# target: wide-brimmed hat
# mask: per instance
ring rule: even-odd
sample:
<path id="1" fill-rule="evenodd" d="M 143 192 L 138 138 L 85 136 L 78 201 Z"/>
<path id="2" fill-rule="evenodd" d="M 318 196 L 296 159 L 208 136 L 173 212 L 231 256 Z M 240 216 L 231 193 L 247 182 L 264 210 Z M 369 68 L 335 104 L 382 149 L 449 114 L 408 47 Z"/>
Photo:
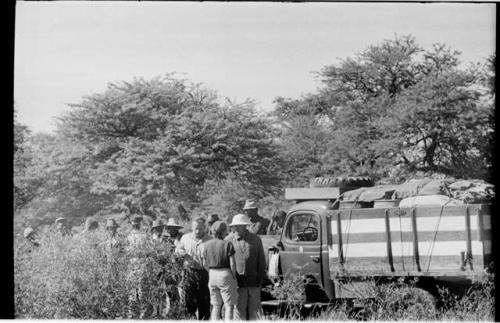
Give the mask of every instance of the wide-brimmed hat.
<path id="1" fill-rule="evenodd" d="M 60 217 L 55 220 L 55 224 L 57 224 L 61 222 L 67 222 L 67 219 L 64 217 Z"/>
<path id="2" fill-rule="evenodd" d="M 159 220 L 154 220 L 152 224 L 151 229 L 160 227 L 164 227 L 165 225 L 161 219 L 157 219 Z"/>
<path id="3" fill-rule="evenodd" d="M 26 238 L 27 238 L 34 233 L 34 229 L 30 228 L 32 227 L 29 227 L 25 228 L 23 235 L 25 239 Z"/>
<path id="4" fill-rule="evenodd" d="M 258 207 L 256 201 L 252 199 L 247 199 L 243 208 L 243 210 L 252 209 L 257 209 Z"/>
<path id="5" fill-rule="evenodd" d="M 237 215 L 233 216 L 231 224 L 229 224 L 229 226 L 242 225 L 248 225 L 252 224 L 250 220 L 246 215 L 242 214 L 235 214 Z"/>
<path id="6" fill-rule="evenodd" d="M 166 224 L 165 223 L 165 227 L 170 227 L 183 228 L 183 226 L 178 224 L 175 219 L 176 218 L 169 218 Z"/>
<path id="7" fill-rule="evenodd" d="M 118 227 L 119 226 L 115 220 L 113 219 L 108 219 L 106 223 L 106 228 Z"/>
<path id="8" fill-rule="evenodd" d="M 218 215 L 216 214 L 212 214 L 208 216 L 208 218 L 207 222 L 210 226 L 211 225 L 217 221 L 219 221 L 220 220 Z"/>

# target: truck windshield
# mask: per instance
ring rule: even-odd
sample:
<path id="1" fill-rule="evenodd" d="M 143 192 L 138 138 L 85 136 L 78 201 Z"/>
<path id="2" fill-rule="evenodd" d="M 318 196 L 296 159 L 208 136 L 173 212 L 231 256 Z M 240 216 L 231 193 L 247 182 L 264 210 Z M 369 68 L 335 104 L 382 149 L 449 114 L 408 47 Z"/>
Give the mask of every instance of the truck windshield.
<path id="1" fill-rule="evenodd" d="M 318 240 L 319 224 L 319 219 L 317 215 L 313 214 L 294 214 L 287 223 L 286 236 L 289 240 L 296 241 L 305 241 L 312 242 Z"/>

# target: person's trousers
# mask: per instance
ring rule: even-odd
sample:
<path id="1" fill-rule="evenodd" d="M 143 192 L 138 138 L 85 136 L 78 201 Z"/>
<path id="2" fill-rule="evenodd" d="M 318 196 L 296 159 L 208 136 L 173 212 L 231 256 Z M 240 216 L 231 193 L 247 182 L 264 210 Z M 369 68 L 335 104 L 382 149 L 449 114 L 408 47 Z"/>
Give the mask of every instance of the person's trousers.
<path id="1" fill-rule="evenodd" d="M 189 269 L 184 272 L 180 289 L 183 302 L 186 308 L 187 313 L 193 315 L 198 311 L 198 320 L 210 320 L 210 295 L 208 286 L 209 280 L 209 276 L 207 271 L 203 269 L 201 270 Z"/>
<path id="2" fill-rule="evenodd" d="M 235 313 L 234 314 L 234 320 L 256 320 L 260 319 L 261 313 L 261 287 L 239 287 L 237 291 L 238 293 L 238 299 Z"/>
<path id="3" fill-rule="evenodd" d="M 238 296 L 237 293 L 237 282 L 233 274 L 229 268 L 209 269 L 209 280 L 210 300 L 212 307 L 212 311 L 211 320 L 221 320 L 221 307 L 223 304 L 225 308 L 224 315 L 224 319 L 228 321 L 233 319 L 234 307 L 236 304 Z"/>

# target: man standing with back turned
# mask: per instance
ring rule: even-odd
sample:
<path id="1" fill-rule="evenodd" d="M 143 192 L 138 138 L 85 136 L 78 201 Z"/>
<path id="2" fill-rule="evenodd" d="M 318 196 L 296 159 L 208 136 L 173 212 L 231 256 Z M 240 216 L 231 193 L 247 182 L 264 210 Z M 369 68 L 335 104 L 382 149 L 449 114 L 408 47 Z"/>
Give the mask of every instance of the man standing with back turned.
<path id="1" fill-rule="evenodd" d="M 261 239 L 257 235 L 252 233 L 247 230 L 247 226 L 253 224 L 246 215 L 238 214 L 233 217 L 230 226 L 234 228 L 234 232 L 225 239 L 230 241 L 234 247 L 235 253 L 236 275 L 238 286 L 238 298 L 234 320 L 258 320 L 261 309 L 261 298 L 260 296 L 262 283 L 265 276 L 265 268 L 266 264 L 264 251 Z"/>

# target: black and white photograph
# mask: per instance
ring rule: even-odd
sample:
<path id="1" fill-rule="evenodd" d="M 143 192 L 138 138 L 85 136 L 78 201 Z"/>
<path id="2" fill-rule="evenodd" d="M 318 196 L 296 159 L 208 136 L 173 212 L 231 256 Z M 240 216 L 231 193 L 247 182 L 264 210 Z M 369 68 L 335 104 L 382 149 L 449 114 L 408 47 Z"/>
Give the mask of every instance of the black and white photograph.
<path id="1" fill-rule="evenodd" d="M 336 2 L 15 1 L 13 136 L 13 314 L 15 319 L 87 320 L 260 321 L 495 321 L 500 317 L 495 313 L 494 182 L 496 35 L 496 3 L 486 2 Z"/>

